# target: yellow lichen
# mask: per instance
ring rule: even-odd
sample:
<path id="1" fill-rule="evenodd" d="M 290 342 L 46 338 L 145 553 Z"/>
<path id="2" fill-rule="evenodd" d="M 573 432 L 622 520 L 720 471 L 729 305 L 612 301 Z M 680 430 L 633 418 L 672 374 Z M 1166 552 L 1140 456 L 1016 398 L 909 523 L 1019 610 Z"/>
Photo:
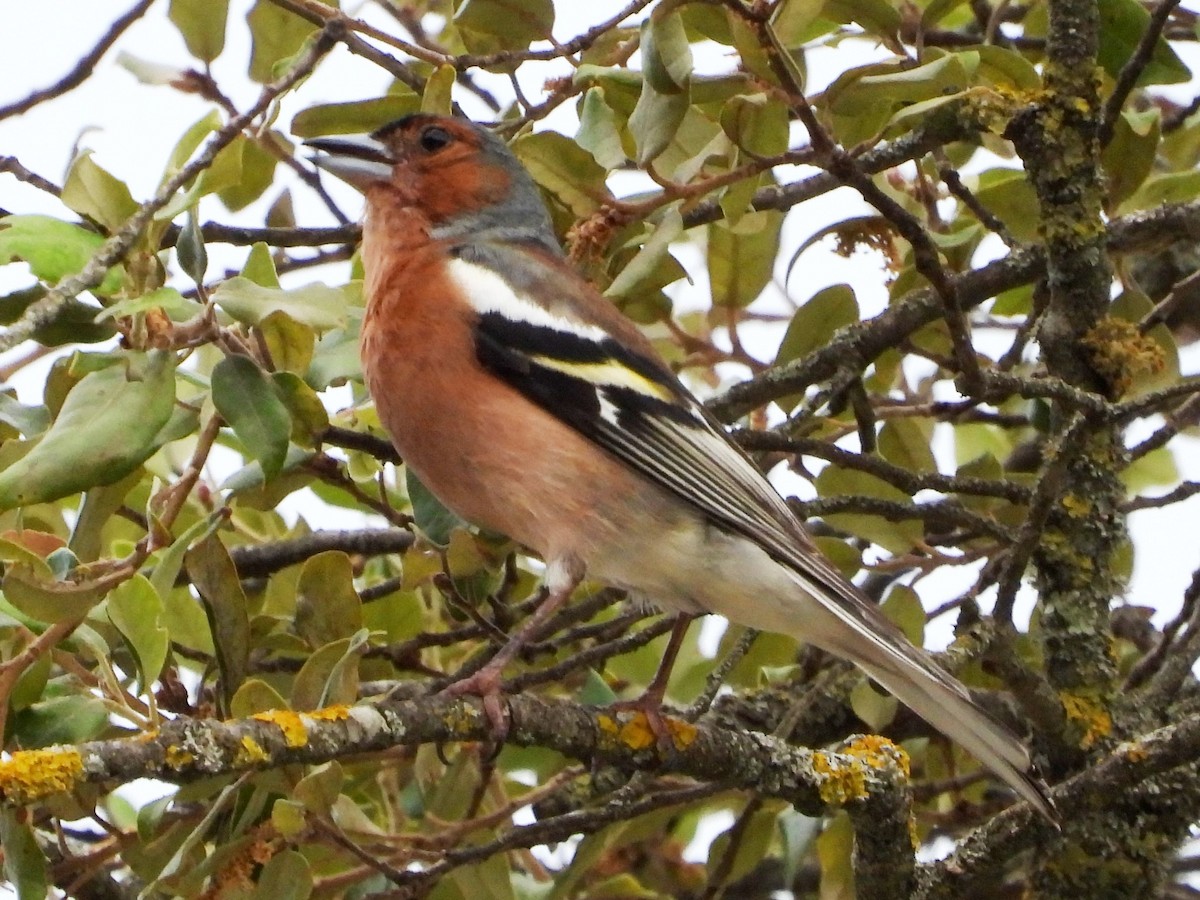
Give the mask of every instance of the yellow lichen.
<path id="1" fill-rule="evenodd" d="M 610 716 L 605 714 L 599 714 L 596 718 L 596 723 L 600 732 L 599 737 L 599 742 L 601 746 L 608 748 L 615 746 L 618 742 L 620 731 L 620 723 Z"/>
<path id="2" fill-rule="evenodd" d="M 73 748 L 52 748 L 46 749 L 13 752 L 8 760 L 0 760 L 0 795 L 7 803 L 26 804 L 47 796 L 73 790 L 83 774 L 83 764 L 81 754 Z"/>
<path id="3" fill-rule="evenodd" d="M 1136 325 L 1125 320 L 1105 316 L 1082 337 L 1082 343 L 1089 353 L 1093 367 L 1108 383 L 1116 397 L 1125 394 L 1139 377 L 1159 373 L 1165 365 L 1165 357 L 1162 348 L 1152 339 L 1140 333 Z"/>
<path id="4" fill-rule="evenodd" d="M 818 751 L 813 754 L 813 769 L 819 778 L 818 791 L 822 801 L 829 805 L 840 806 L 851 800 L 860 799 L 866 795 L 866 775 L 863 765 L 853 758 L 847 762 L 837 761 L 828 754 Z"/>
<path id="5" fill-rule="evenodd" d="M 909 756 L 905 750 L 887 738 L 877 735 L 860 735 L 845 745 L 842 751 L 860 760 L 866 765 L 874 769 L 888 769 L 895 768 L 908 778 L 911 773 Z"/>
<path id="6" fill-rule="evenodd" d="M 164 752 L 166 764 L 171 768 L 177 771 L 182 769 L 189 765 L 194 761 L 195 757 L 193 753 L 177 745 L 169 745 Z"/>
<path id="7" fill-rule="evenodd" d="M 341 721 L 349 718 L 349 707 L 345 705 L 335 705 L 311 712 L 307 714 L 311 719 L 322 721 Z"/>
<path id="8" fill-rule="evenodd" d="M 452 733 L 461 737 L 466 737 L 473 732 L 479 717 L 476 707 L 466 702 L 459 702 L 451 705 L 447 711 L 445 720 L 448 727 Z"/>
<path id="9" fill-rule="evenodd" d="M 244 736 L 241 740 L 241 745 L 236 753 L 235 764 L 239 766 L 245 766 L 268 761 L 270 756 L 259 743 L 249 736 Z"/>
<path id="10" fill-rule="evenodd" d="M 1112 721 L 1110 713 L 1094 698 L 1063 692 L 1060 697 L 1067 718 L 1083 732 L 1078 745 L 1083 749 L 1090 749 L 1096 742 L 1110 734 L 1112 730 Z"/>
<path id="11" fill-rule="evenodd" d="M 637 711 L 626 721 L 619 721 L 603 714 L 597 718 L 599 726 L 613 744 L 620 744 L 635 751 L 645 750 L 658 745 L 658 731 L 646 712 Z M 659 721 L 676 750 L 684 750 L 694 742 L 698 730 L 688 722 L 661 715 Z"/>
<path id="12" fill-rule="evenodd" d="M 665 723 L 675 747 L 679 750 L 686 749 L 694 742 L 698 733 L 696 728 L 691 723 L 677 719 L 666 719 Z"/>
<path id="13" fill-rule="evenodd" d="M 1061 501 L 1062 506 L 1069 516 L 1076 518 L 1086 518 L 1091 514 L 1093 507 L 1092 503 L 1087 499 L 1074 494 L 1065 494 Z"/>
<path id="14" fill-rule="evenodd" d="M 1125 749 L 1126 758 L 1131 762 L 1135 763 L 1139 763 L 1147 759 L 1148 753 L 1145 747 L 1141 745 L 1132 745 Z"/>
<path id="15" fill-rule="evenodd" d="M 307 730 L 300 715 L 288 710 L 270 710 L 253 715 L 254 719 L 276 725 L 282 731 L 286 745 L 293 748 L 305 746 L 308 739 Z"/>

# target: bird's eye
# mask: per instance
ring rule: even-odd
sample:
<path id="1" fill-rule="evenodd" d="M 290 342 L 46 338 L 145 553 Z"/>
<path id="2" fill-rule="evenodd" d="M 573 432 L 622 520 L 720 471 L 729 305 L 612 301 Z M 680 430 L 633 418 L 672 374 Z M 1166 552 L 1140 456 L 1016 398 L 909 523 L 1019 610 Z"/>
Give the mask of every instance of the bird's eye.
<path id="1" fill-rule="evenodd" d="M 431 153 L 444 148 L 452 142 L 452 136 L 443 128 L 436 126 L 430 126 L 422 130 L 419 136 L 419 144 L 424 151 Z"/>

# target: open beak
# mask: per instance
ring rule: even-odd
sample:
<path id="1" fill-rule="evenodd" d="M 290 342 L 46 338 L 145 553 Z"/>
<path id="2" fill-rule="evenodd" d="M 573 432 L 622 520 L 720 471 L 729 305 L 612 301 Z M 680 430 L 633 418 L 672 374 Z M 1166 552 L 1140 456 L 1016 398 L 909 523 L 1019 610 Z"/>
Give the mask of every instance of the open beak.
<path id="1" fill-rule="evenodd" d="M 307 141 L 305 145 L 319 152 L 313 158 L 314 164 L 340 178 L 359 190 L 364 191 L 373 184 L 391 179 L 394 162 L 384 144 L 368 136 L 323 137 Z"/>

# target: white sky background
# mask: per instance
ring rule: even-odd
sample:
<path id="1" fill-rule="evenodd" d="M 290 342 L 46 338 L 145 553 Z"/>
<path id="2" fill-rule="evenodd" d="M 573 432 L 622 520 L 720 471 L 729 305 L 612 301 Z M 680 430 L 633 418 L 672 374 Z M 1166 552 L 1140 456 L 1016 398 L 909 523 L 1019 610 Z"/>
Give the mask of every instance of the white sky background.
<path id="1" fill-rule="evenodd" d="M 108 53 L 81 87 L 24 115 L 0 122 L 0 155 L 13 155 L 34 172 L 60 184 L 77 145 L 93 150 L 95 161 L 128 183 L 136 200 L 148 197 L 157 186 L 170 150 L 185 128 L 210 111 L 207 101 L 168 88 L 143 85 L 115 62 L 121 50 L 145 60 L 179 68 L 195 64 L 166 15 L 167 0 L 160 0 Z M 0 105 L 15 101 L 60 79 L 134 0 L 42 0 L 36 3 L 4 3 L 5 27 L 0 33 Z M 1136 567 L 1127 597 L 1131 603 L 1158 608 L 1158 623 L 1173 616 L 1200 556 L 1195 527 L 1198 498 L 1166 509 L 1135 514 L 1130 521 L 1137 547 Z M 847 282 L 855 287 L 864 316 L 880 310 L 886 301 L 881 260 L 863 253 L 845 261 L 820 245 L 807 251 L 789 286 L 794 302 L 801 302 L 826 285 Z M 339 48 L 299 93 L 285 98 L 277 124 L 284 129 L 299 108 L 317 103 L 373 97 L 384 93 L 389 79 L 381 70 Z M 252 0 L 232 0 L 224 54 L 212 64 L 217 83 L 242 109 L 257 96 L 259 88 L 245 76 L 250 47 L 244 16 Z M 867 211 L 857 196 L 843 189 L 807 204 L 787 219 L 784 244 L 793 248 L 817 229 L 847 216 L 847 205 Z M 621 9 L 618 0 L 559 0 L 556 38 L 566 40 Z M 18 213 L 43 213 L 70 219 L 76 216 L 49 196 L 0 173 L 0 206 Z M 811 54 L 810 89 L 818 90 L 857 53 L 866 60 L 887 55 L 880 49 L 861 42 Z M 201 219 L 257 225 L 279 189 L 275 188 L 239 215 L 229 214 L 214 196 L 202 200 Z M 700 252 L 676 252 L 696 283 L 674 287 L 681 308 L 706 304 L 704 269 Z M 323 205 L 302 185 L 292 185 L 297 218 L 301 225 L 331 224 Z M 970 585 L 975 569 L 924 582 L 920 587 L 935 603 Z M 566 64 L 522 68 L 522 89 L 536 103 L 546 79 L 566 73 Z M 210 244 L 210 279 L 226 268 L 239 269 L 248 249 Z M 22 402 L 40 403 L 46 364 L 31 367 L 16 384 Z M 1194 441 L 1176 442 L 1176 460 L 1185 478 L 1200 478 L 1200 462 Z M 345 520 L 343 511 L 317 510 L 292 502 L 288 509 L 328 527 L 360 524 Z M 348 270 L 344 265 L 285 276 L 285 287 L 317 280 L 344 281 Z M 325 184 L 350 216 L 362 210 L 359 195 L 333 178 Z M 0 295 L 30 282 L 24 265 L 0 266 Z M 538 126 L 573 133 L 578 122 L 570 102 Z M 748 327 L 749 349 L 763 360 L 772 359 L 782 331 L 756 340 Z M 347 11 L 391 29 L 394 22 L 369 4 L 346 0 Z M 728 68 L 717 51 L 697 55 L 697 68 L 707 72 Z M 476 73 L 480 82 L 504 99 L 511 91 L 505 78 Z M 786 312 L 781 292 L 768 290 L 757 309 Z M 465 90 L 455 95 L 469 112 L 484 120 L 490 114 Z M 944 619 L 930 637 L 935 647 L 948 641 L 950 621 Z M 785 489 L 809 498 L 812 489 L 798 478 L 788 478 Z M 1200 370 L 1200 351 L 1185 355 L 1184 374 Z M 944 471 L 954 471 L 949 445 L 939 448 Z M 1195 90 L 1191 85 L 1174 88 L 1172 95 L 1186 102 Z M 779 172 L 780 180 L 794 180 L 808 172 Z M 997 352 L 1007 345 L 1007 334 L 994 343 Z M 1130 436 L 1131 443 L 1148 433 L 1148 429 Z M 1200 59 L 1186 60 L 1200 72 Z M 1200 0 L 1188 0 L 1183 6 L 1195 8 Z"/>

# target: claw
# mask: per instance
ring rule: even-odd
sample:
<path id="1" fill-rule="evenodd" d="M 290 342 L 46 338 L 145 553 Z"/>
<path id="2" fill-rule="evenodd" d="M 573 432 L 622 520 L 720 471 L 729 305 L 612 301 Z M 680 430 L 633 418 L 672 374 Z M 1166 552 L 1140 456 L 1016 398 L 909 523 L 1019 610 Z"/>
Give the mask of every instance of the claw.
<path id="1" fill-rule="evenodd" d="M 466 696 L 474 696 L 480 698 L 485 716 L 491 728 L 489 740 L 496 748 L 490 757 L 495 758 L 508 735 L 511 723 L 509 714 L 502 690 L 502 671 L 505 660 L 496 665 L 498 657 L 474 673 L 454 682 L 439 692 L 438 696 L 450 699 L 454 699 Z"/>

